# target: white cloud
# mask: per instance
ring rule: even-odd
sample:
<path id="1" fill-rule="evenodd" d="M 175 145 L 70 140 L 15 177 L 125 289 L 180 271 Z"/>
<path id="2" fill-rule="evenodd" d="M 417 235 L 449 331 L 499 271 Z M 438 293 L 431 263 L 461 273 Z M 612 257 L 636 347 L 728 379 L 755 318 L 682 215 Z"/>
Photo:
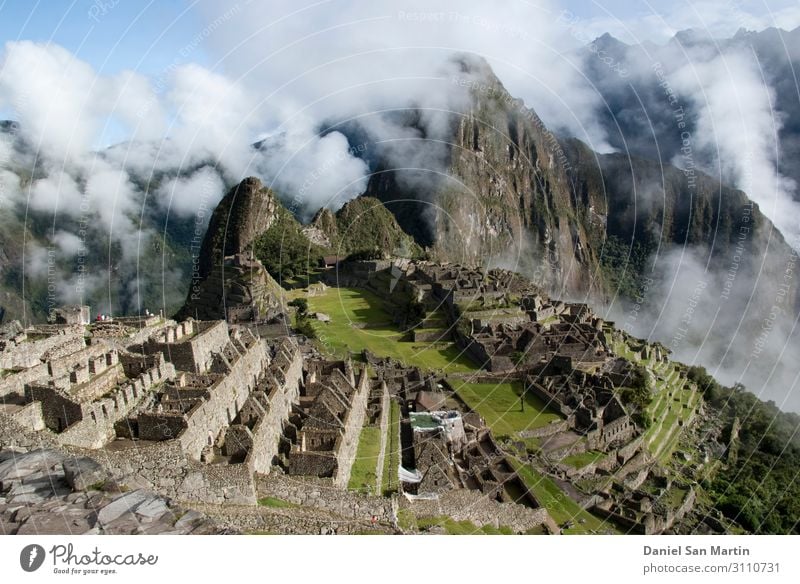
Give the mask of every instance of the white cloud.
<path id="1" fill-rule="evenodd" d="M 579 73 L 560 52 L 571 44 L 564 28 L 556 24 L 561 11 L 552 1 L 529 3 L 510 0 L 488 3 L 409 0 L 400 4 L 391 1 L 303 4 L 288 0 L 249 4 L 223 23 L 207 40 L 220 57 L 220 65 L 259 95 L 263 118 L 279 130 L 357 115 L 364 121 L 380 109 L 414 106 L 459 110 L 462 95 L 450 81 L 444 65 L 452 54 L 467 52 L 479 54 L 489 61 L 513 95 L 524 98 L 550 125 L 567 127 L 574 134 L 603 147 L 587 106 L 596 99 L 593 91 L 582 83 Z M 199 4 L 210 22 L 219 16 L 219 4 L 206 0 Z"/>
<path id="2" fill-rule="evenodd" d="M 36 210 L 51 213 L 57 217 L 59 213 L 72 216 L 77 215 L 82 207 L 82 197 L 80 189 L 74 178 L 66 173 L 60 174 L 56 172 L 33 182 L 30 192 L 30 207 Z"/>
<path id="3" fill-rule="evenodd" d="M 85 151 L 90 145 L 97 122 L 92 112 L 97 105 L 95 98 L 97 94 L 96 77 L 90 66 L 76 58 L 65 49 L 56 45 L 20 41 L 6 43 L 0 67 L 0 101 L 13 110 L 34 145 L 56 159 L 64 159 L 72 150 Z"/>
<path id="4" fill-rule="evenodd" d="M 187 177 L 180 177 L 171 179 L 161 186 L 157 195 L 159 204 L 171 212 L 184 217 L 196 214 L 200 208 L 211 208 L 223 197 L 225 185 L 217 172 L 210 168 L 204 167 Z"/>
<path id="5" fill-rule="evenodd" d="M 77 255 L 80 251 L 84 249 L 84 244 L 83 240 L 73 233 L 61 230 L 56 233 L 53 238 L 54 243 L 58 246 L 62 253 L 68 256 L 72 256 Z"/>
<path id="6" fill-rule="evenodd" d="M 323 206 L 336 209 L 365 190 L 368 170 L 366 163 L 354 154 L 362 154 L 356 145 L 352 150 L 346 139 L 340 132 L 332 132 L 322 137 L 315 134 L 291 132 L 269 139 L 264 146 L 264 154 L 259 161 L 259 170 L 266 178 L 270 187 L 295 199 L 293 211 L 310 215 Z"/>
<path id="7" fill-rule="evenodd" d="M 677 2 L 661 3 L 648 2 L 637 6 L 636 11 L 627 10 L 618 12 L 610 11 L 603 15 L 585 19 L 580 23 L 588 35 L 595 38 L 607 32 L 630 45 L 649 42 L 658 43 L 666 42 L 679 31 L 690 29 L 698 30 L 715 39 L 730 37 L 741 28 L 758 31 L 772 27 L 791 30 L 800 25 L 800 4 L 792 0 L 779 2 L 771 1 L 769 6 L 762 0 L 682 0 Z"/>
<path id="8" fill-rule="evenodd" d="M 718 160 L 724 176 L 749 195 L 789 240 L 795 246 L 800 240 L 800 223 L 796 220 L 800 213 L 800 205 L 793 200 L 793 194 L 797 186 L 794 181 L 778 173 L 776 153 L 780 150 L 778 133 L 782 126 L 781 115 L 774 110 L 774 94 L 761 77 L 757 63 L 751 52 L 731 50 L 707 62 L 694 62 L 681 68 L 670 77 L 676 89 L 693 100 L 698 122 L 692 138 L 696 145 L 708 152 L 717 154 L 712 158 Z"/>

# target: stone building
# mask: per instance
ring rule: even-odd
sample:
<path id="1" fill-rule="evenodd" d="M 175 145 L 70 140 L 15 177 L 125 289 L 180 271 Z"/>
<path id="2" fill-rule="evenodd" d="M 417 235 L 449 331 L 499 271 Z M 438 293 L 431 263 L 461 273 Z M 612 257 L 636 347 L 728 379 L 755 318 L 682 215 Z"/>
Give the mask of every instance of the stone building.
<path id="1" fill-rule="evenodd" d="M 168 327 L 141 345 L 142 355 L 163 354 L 178 372 L 174 379 L 166 383 L 149 409 L 139 412 L 128 420 L 129 437 L 150 441 L 177 440 L 188 455 L 199 460 L 206 451 L 211 453 L 215 444 L 224 438 L 224 434 L 257 386 L 270 361 L 265 344 L 246 329 L 229 329 L 225 321 L 206 322 L 189 320 L 172 327 Z"/>
<path id="2" fill-rule="evenodd" d="M 89 306 L 71 305 L 54 308 L 49 316 L 48 321 L 54 324 L 67 324 L 88 325 L 91 320 Z"/>
<path id="3" fill-rule="evenodd" d="M 334 485 L 344 487 L 348 484 L 361 430 L 364 422 L 370 390 L 370 384 L 365 368 L 356 374 L 351 361 L 331 362 L 320 360 L 311 360 L 306 363 L 303 386 L 299 400 L 284 431 L 286 467 L 289 474 L 332 478 Z"/>
<path id="4" fill-rule="evenodd" d="M 174 376 L 174 367 L 159 354 L 153 356 L 144 363 L 138 358 L 111 349 L 107 352 L 89 357 L 85 362 L 79 362 L 69 371 L 68 376 L 52 377 L 46 382 L 26 384 L 26 400 L 41 403 L 42 417 L 45 426 L 55 432 L 59 432 L 60 443 L 89 448 L 100 448 L 115 437 L 114 425 L 147 399 L 150 393 L 162 383 Z"/>
<path id="5" fill-rule="evenodd" d="M 23 330 L 15 326 L 13 335 L 5 335 L 0 352 L 3 368 L 10 372 L 0 380 L 0 395 L 3 411 L 29 430 L 52 432 L 57 443 L 88 448 L 100 448 L 115 437 L 114 425 L 147 400 L 153 389 L 174 375 L 174 368 L 158 353 L 144 360 L 130 353 L 122 346 L 101 337 L 86 336 L 83 324 L 67 323 L 39 325 Z M 65 310 L 66 314 L 80 315 L 80 306 L 73 310 Z"/>
<path id="6" fill-rule="evenodd" d="M 525 391 L 530 392 L 564 416 L 571 429 L 587 437 L 583 444 L 586 449 L 595 449 L 604 450 L 627 443 L 641 431 L 632 420 L 619 397 L 617 389 L 607 374 L 590 374 L 577 370 L 562 374 L 553 375 L 547 374 L 549 367 L 543 367 L 540 371 L 525 376 Z"/>

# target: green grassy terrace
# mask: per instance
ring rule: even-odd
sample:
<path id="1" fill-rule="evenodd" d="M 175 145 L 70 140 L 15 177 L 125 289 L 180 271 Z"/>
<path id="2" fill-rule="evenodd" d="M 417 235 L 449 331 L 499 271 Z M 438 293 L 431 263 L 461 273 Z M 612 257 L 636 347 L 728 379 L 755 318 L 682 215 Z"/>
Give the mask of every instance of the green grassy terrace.
<path id="1" fill-rule="evenodd" d="M 359 353 L 365 348 L 379 356 L 390 357 L 424 370 L 433 370 L 445 373 L 460 373 L 477 371 L 477 367 L 450 342 L 412 342 L 403 340 L 405 333 L 391 322 L 391 316 L 386 310 L 383 301 L 373 293 L 363 290 L 330 287 L 321 295 L 308 297 L 309 313 L 321 312 L 331 316 L 331 322 L 323 323 L 315 320 L 311 321 L 317 334 L 319 343 L 330 353 L 340 356 L 350 353 Z"/>
<path id="2" fill-rule="evenodd" d="M 382 484 L 383 495 L 388 495 L 396 490 L 398 486 L 398 467 L 400 463 L 400 444 L 399 440 L 400 424 L 400 405 L 394 400 L 390 400 L 390 415 L 386 441 L 386 450 L 384 454 L 384 462 Z"/>
<path id="3" fill-rule="evenodd" d="M 562 419 L 560 415 L 548 409 L 545 403 L 535 395 L 527 393 L 524 398 L 524 410 L 520 397 L 522 390 L 522 383 L 517 381 L 492 383 L 468 383 L 457 380 L 450 381 L 458 394 L 471 408 L 482 416 L 495 435 L 512 436 L 521 431 L 539 428 Z"/>
<path id="4" fill-rule="evenodd" d="M 348 485 L 349 489 L 371 494 L 375 494 L 377 477 L 376 472 L 376 467 L 380 449 L 380 428 L 375 426 L 365 426 L 361 432 L 355 460 L 352 467 L 350 480 Z"/>
<path id="5" fill-rule="evenodd" d="M 594 451 L 590 451 L 581 453 L 570 455 L 561 460 L 561 462 L 577 469 L 579 469 L 602 460 L 606 457 L 605 453 Z"/>
<path id="6" fill-rule="evenodd" d="M 542 506 L 546 508 L 551 516 L 559 525 L 564 525 L 567 521 L 572 521 L 572 526 L 563 530 L 563 534 L 604 534 L 608 532 L 617 533 L 617 529 L 614 525 L 595 516 L 585 510 L 559 488 L 557 484 L 548 477 L 541 474 L 526 464 L 507 456 L 508 463 L 518 472 L 520 477 Z"/>

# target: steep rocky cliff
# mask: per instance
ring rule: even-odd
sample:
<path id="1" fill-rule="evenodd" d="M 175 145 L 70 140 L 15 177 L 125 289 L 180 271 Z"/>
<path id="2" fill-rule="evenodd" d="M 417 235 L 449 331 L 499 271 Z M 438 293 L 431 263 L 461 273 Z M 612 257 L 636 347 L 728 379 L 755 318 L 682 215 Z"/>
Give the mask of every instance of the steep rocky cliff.
<path id="1" fill-rule="evenodd" d="M 275 223 L 277 215 L 283 208 L 271 192 L 256 178 L 248 177 L 231 189 L 220 202 L 214 211 L 195 263 L 186 300 L 176 318 L 226 319 L 231 322 L 270 320 L 285 311 L 280 287 L 253 254 L 253 243 Z"/>
<path id="2" fill-rule="evenodd" d="M 279 203 L 270 189 L 264 187 L 258 178 L 248 177 L 232 188 L 219 203 L 213 213 L 200 250 L 199 277 L 205 277 L 214 265 L 220 264 L 224 257 L 242 253 L 249 249 L 257 237 L 269 229 L 275 220 L 276 209 Z"/>
<path id="3" fill-rule="evenodd" d="M 444 141 L 448 152 L 440 157 L 445 167 L 428 172 L 429 179 L 424 187 L 404 179 L 403 172 L 387 167 L 377 169 L 369 183 L 366 193 L 384 201 L 404 228 L 424 244 L 431 244 L 434 257 L 469 263 L 501 264 L 532 273 L 535 280 L 575 293 L 586 292 L 598 287 L 594 277 L 599 264 L 594 243 L 602 240 L 606 210 L 605 199 L 599 189 L 593 188 L 575 192 L 569 161 L 555 136 L 548 131 L 535 113 L 509 94 L 484 62 L 466 57 L 462 64 L 462 76 L 453 78 L 453 84 L 468 88 L 470 106 L 463 112 L 449 114 L 447 124 L 451 134 Z M 426 218 L 427 226 L 420 225 Z"/>
<path id="4" fill-rule="evenodd" d="M 511 97 L 484 61 L 464 57 L 461 76 L 453 77 L 453 83 L 469 90 L 469 106 L 461 112 L 450 112 L 441 127 L 449 128 L 439 160 L 442 168 L 426 168 L 428 180 L 409 180 L 407 169 L 393 168 L 390 156 L 378 161 L 365 195 L 377 197 L 395 214 L 401 226 L 424 245 L 431 245 L 434 257 L 443 260 L 499 265 L 519 269 L 557 294 L 605 301 L 617 292 L 620 274 L 614 272 L 620 263 L 633 281 L 623 291 L 635 296 L 636 281 L 645 275 L 645 259 L 674 245 L 688 245 L 707 256 L 710 269 L 725 269 L 742 230 L 749 250 L 742 267 L 755 272 L 762 267 L 775 274 L 792 254 L 781 235 L 746 195 L 694 170 L 690 172 L 644 159 L 616 154 L 600 155 L 578 140 L 557 138 L 522 101 Z M 426 127 L 412 110 L 404 116 L 424 139 Z M 638 264 L 629 257 L 634 246 L 640 258 Z"/>
<path id="5" fill-rule="evenodd" d="M 403 257 L 418 256 L 422 250 L 409 235 L 402 230 L 393 215 L 381 201 L 371 197 L 361 196 L 348 202 L 334 214 L 328 209 L 319 209 L 310 225 L 303 229 L 309 238 L 320 237 L 319 242 L 333 254 L 344 256 L 359 252 L 373 252 L 381 255 L 386 254 Z"/>

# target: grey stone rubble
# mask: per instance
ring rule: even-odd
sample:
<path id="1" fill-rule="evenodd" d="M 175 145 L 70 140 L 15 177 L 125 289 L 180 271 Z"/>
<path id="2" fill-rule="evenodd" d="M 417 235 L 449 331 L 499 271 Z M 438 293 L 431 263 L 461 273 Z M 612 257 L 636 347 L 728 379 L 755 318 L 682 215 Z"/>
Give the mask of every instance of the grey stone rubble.
<path id="1" fill-rule="evenodd" d="M 26 453 L 9 450 L 0 450 L 0 533 L 7 535 L 92 534 L 199 534 L 223 533 L 227 531 L 196 511 L 188 511 L 156 493 L 141 489 L 126 491 L 125 486 L 116 484 L 96 461 L 85 458 L 76 458 L 55 450 L 32 450 Z M 101 485 L 82 485 L 81 480 L 90 478 L 107 477 Z"/>

